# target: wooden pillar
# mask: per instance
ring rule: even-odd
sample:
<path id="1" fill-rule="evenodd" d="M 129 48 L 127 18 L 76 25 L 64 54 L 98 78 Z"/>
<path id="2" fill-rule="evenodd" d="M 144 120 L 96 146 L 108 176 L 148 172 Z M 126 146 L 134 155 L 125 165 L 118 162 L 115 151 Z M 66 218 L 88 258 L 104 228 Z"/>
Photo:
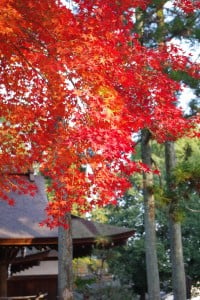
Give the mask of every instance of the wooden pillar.
<path id="1" fill-rule="evenodd" d="M 8 269 L 9 263 L 13 261 L 13 260 L 16 256 L 19 250 L 19 248 L 17 247 L 0 247 L 0 297 L 7 297 L 7 285 L 8 273 Z"/>
<path id="2" fill-rule="evenodd" d="M 0 261 L 0 297 L 6 297 L 7 295 L 7 286 L 8 270 L 8 265 L 6 261 Z"/>

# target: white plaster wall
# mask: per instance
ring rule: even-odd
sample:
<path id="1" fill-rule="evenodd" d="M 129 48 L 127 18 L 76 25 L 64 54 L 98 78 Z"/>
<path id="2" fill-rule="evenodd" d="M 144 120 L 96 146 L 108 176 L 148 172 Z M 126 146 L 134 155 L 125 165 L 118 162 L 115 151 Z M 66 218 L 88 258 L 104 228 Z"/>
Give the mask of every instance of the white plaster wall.
<path id="1" fill-rule="evenodd" d="M 21 275 L 19 276 L 30 275 L 53 275 L 58 274 L 58 261 L 41 261 L 39 266 L 35 266 L 26 270 L 13 274 L 14 276 Z"/>

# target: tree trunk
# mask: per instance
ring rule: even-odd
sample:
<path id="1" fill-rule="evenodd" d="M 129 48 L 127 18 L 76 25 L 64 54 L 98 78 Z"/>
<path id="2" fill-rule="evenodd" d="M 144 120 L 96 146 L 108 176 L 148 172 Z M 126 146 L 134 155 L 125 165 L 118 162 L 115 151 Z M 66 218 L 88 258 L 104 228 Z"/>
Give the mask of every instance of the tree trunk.
<path id="1" fill-rule="evenodd" d="M 160 300 L 159 274 L 158 269 L 157 255 L 156 244 L 155 221 L 155 204 L 153 192 L 153 175 L 150 171 L 150 173 L 143 173 L 143 186 L 144 208 L 145 241 L 146 264 L 147 272 L 148 298 L 150 300 Z M 142 159 L 143 163 L 147 165 L 151 168 L 152 167 L 151 152 L 150 140 L 151 136 L 149 131 L 145 129 L 142 132 L 142 141 L 141 145 L 142 155 Z"/>
<path id="2" fill-rule="evenodd" d="M 186 300 L 186 285 L 183 254 L 182 246 L 182 242 L 181 225 L 176 215 L 177 211 L 177 206 L 178 200 L 173 190 L 175 188 L 172 179 L 172 171 L 176 164 L 176 159 L 174 146 L 174 142 L 166 142 L 165 147 L 166 175 L 167 173 L 167 185 L 168 191 L 171 196 L 171 200 L 169 210 L 169 223 L 170 245 L 171 252 L 172 274 L 172 282 L 173 288 L 174 300 Z"/>
<path id="3" fill-rule="evenodd" d="M 7 286 L 8 270 L 8 266 L 7 262 L 3 261 L 1 261 L 0 264 L 0 297 L 6 297 L 7 295 Z"/>
<path id="4" fill-rule="evenodd" d="M 66 214 L 66 223 L 69 225 L 68 229 L 64 229 L 63 227 L 59 227 L 58 232 L 58 285 L 58 292 L 59 300 L 73 300 L 73 277 L 72 264 L 73 254 L 72 233 L 72 229 L 71 216 L 68 212 L 68 214 Z"/>

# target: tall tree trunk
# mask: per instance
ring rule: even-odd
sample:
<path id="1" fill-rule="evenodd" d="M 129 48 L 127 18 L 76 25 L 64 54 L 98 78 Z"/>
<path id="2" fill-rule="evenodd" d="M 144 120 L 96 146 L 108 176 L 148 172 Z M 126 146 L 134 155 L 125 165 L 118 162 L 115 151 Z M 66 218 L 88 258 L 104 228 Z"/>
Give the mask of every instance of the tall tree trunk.
<path id="1" fill-rule="evenodd" d="M 156 244 L 155 221 L 155 204 L 153 192 L 153 175 L 150 171 L 150 173 L 143 173 L 143 188 L 144 206 L 145 214 L 144 212 L 145 234 L 145 246 L 146 260 L 147 276 L 148 294 L 149 300 L 160 300 L 159 274 L 158 269 L 157 253 Z M 150 141 L 151 135 L 148 130 L 144 129 L 142 132 L 142 143 L 141 141 L 142 159 L 143 163 L 147 165 L 151 168 L 152 167 L 151 150 Z"/>
<path id="2" fill-rule="evenodd" d="M 7 295 L 7 286 L 8 270 L 8 265 L 6 261 L 1 261 L 0 264 L 0 297 L 6 297 Z"/>
<path id="3" fill-rule="evenodd" d="M 170 244 L 171 252 L 172 274 L 172 282 L 173 288 L 174 300 L 186 300 L 186 283 L 185 276 L 184 263 L 182 245 L 181 223 L 178 220 L 177 215 L 176 217 L 178 199 L 173 191 L 174 187 L 174 183 L 172 181 L 172 171 L 176 164 L 176 158 L 174 144 L 173 142 L 165 142 L 165 159 L 166 163 L 167 185 L 168 191 L 171 196 L 171 200 L 169 210 L 169 224 Z"/>
<path id="4" fill-rule="evenodd" d="M 67 215 L 66 213 L 66 222 L 69 226 L 68 229 L 64 229 L 63 227 L 59 227 L 58 232 L 58 292 L 59 300 L 73 300 L 73 276 L 72 265 L 73 253 L 72 232 L 72 227 L 71 216 L 69 212 Z"/>

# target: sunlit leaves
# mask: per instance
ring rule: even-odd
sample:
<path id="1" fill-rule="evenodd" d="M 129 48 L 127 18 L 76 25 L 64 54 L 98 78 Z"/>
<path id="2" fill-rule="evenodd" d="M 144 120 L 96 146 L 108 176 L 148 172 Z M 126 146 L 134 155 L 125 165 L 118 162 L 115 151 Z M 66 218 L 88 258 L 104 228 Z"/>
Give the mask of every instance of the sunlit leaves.
<path id="1" fill-rule="evenodd" d="M 71 211 L 74 205 L 82 211 L 88 211 L 97 205 L 101 206 L 114 202 L 130 185 L 128 178 L 131 173 L 145 171 L 145 166 L 137 165 L 130 161 L 130 155 L 133 150 L 134 143 L 132 138 L 133 134 L 144 128 L 148 128 L 154 138 L 161 142 L 179 137 L 192 127 L 183 117 L 181 111 L 174 106 L 177 100 L 175 95 L 180 89 L 180 85 L 168 76 L 166 70 L 187 71 L 191 76 L 198 78 L 198 65 L 193 64 L 174 46 L 162 46 L 157 49 L 148 49 L 141 45 L 134 31 L 134 9 L 139 6 L 144 10 L 150 1 L 136 1 L 132 0 L 122 1 L 75 1 L 78 6 L 76 14 L 56 1 L 8 0 L 0 3 L 1 14 L 0 21 L 0 75 L 1 79 L 0 94 L 0 117 L 3 117 L 0 127 L 1 150 L 0 157 L 0 166 L 2 171 L 24 173 L 36 162 L 40 167 L 40 172 L 52 179 L 49 191 L 53 197 L 47 208 L 47 225 L 54 226 L 62 224 L 66 212 Z M 5 183 L 1 190 L 9 191 Z"/>
<path id="2" fill-rule="evenodd" d="M 190 14 L 194 12 L 194 10 L 200 9 L 200 4 L 199 0 L 176 0 L 175 3 L 175 4 L 183 10 L 186 14 Z"/>

